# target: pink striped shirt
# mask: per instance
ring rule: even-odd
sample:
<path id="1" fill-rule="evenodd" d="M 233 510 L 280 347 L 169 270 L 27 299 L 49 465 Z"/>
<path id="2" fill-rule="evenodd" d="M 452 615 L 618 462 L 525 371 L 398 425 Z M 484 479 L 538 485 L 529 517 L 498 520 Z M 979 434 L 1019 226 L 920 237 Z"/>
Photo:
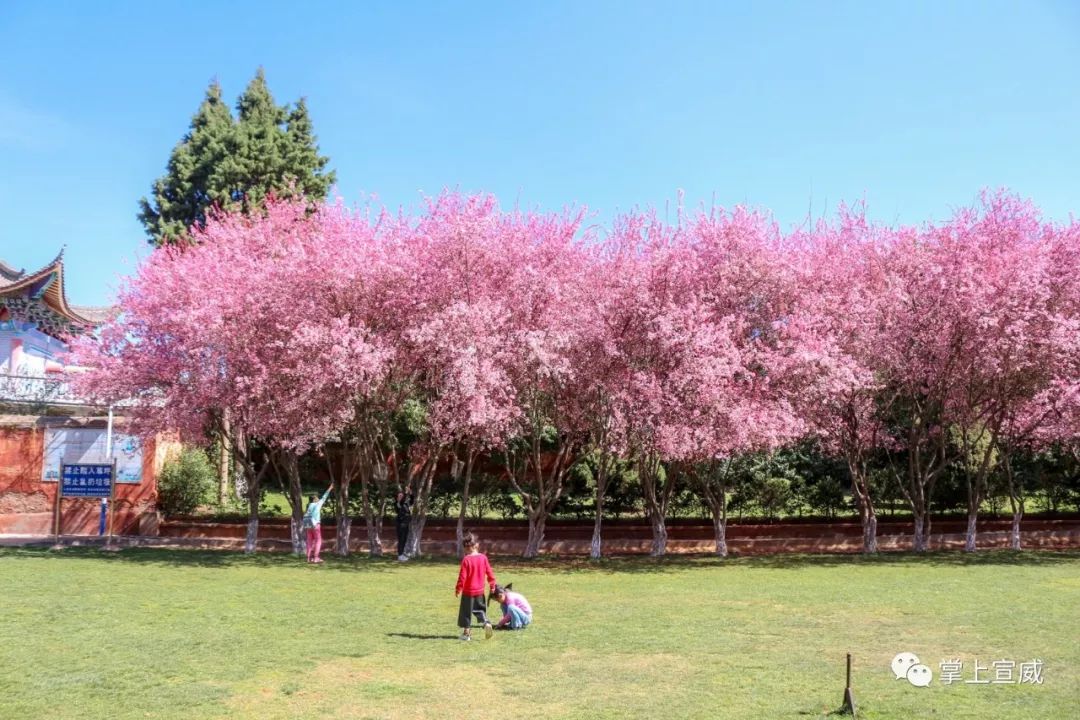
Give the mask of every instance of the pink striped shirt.
<path id="1" fill-rule="evenodd" d="M 509 591 L 505 591 L 505 605 L 508 607 L 512 606 L 516 607 L 526 614 L 531 618 L 532 610 L 530 605 L 524 596 L 519 593 Z M 503 622 L 510 623 L 510 617 L 508 613 L 503 617 Z"/>

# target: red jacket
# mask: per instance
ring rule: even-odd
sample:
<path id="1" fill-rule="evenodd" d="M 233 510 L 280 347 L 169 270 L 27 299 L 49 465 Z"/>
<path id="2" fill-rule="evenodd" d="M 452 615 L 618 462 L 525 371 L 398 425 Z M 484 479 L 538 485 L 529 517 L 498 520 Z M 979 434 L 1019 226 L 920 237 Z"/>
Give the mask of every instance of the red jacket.
<path id="1" fill-rule="evenodd" d="M 489 587 L 493 590 L 496 580 L 486 555 L 480 553 L 466 555 L 462 560 L 458 578 L 455 588 L 455 595 L 462 593 L 468 596 L 482 596 L 485 591 L 485 576 Z"/>

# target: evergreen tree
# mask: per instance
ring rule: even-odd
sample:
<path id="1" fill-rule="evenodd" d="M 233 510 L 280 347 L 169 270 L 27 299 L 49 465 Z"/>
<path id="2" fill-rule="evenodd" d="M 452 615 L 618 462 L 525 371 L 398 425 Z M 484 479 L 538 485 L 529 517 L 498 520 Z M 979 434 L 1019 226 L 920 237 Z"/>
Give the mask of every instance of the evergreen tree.
<path id="1" fill-rule="evenodd" d="M 307 196 L 316 201 L 324 199 L 334 181 L 334 172 L 325 170 L 329 159 L 320 155 L 305 101 L 301 99 L 292 107 L 275 105 L 261 67 L 238 100 L 236 119 L 222 100 L 220 84 L 212 82 L 186 134 L 172 151 L 165 175 L 154 182 L 151 200 L 141 198 L 139 218 L 146 230 L 150 244 L 159 245 L 188 243 L 188 228 L 205 226 L 208 212 L 214 207 L 229 210 L 239 208 L 246 212 L 257 211 L 270 192 L 279 197 Z"/>
<path id="2" fill-rule="evenodd" d="M 192 119 L 189 131 L 175 147 L 170 157 L 165 175 L 155 181 L 153 187 L 153 204 L 144 197 L 140 201 L 141 210 L 139 217 L 145 228 L 152 244 L 159 245 L 183 242 L 191 225 L 205 226 L 207 209 L 216 204 L 224 207 L 230 200 L 227 188 L 222 176 L 223 164 L 229 154 L 235 124 L 228 106 L 222 101 L 220 85 L 214 80 L 209 87 L 203 101 Z"/>
<path id="3" fill-rule="evenodd" d="M 304 172 L 296 173 L 293 179 L 297 190 L 306 197 L 326 197 L 334 178 L 333 171 L 325 172 L 330 158 L 319 155 L 313 127 L 305 99 L 301 98 L 289 114 L 286 122 L 289 141 L 286 145 L 286 153 L 285 164 L 286 168 L 303 168 Z"/>

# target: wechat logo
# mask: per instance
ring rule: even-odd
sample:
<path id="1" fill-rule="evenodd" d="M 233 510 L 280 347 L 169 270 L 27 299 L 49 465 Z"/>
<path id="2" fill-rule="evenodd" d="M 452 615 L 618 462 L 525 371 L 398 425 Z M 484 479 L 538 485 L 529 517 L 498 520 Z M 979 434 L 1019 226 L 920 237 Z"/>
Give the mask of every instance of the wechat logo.
<path id="1" fill-rule="evenodd" d="M 932 681 L 932 672 L 928 666 L 921 664 L 917 656 L 909 652 L 901 652 L 894 657 L 890 666 L 896 679 L 906 679 L 913 685 L 917 687 L 927 687 Z"/>

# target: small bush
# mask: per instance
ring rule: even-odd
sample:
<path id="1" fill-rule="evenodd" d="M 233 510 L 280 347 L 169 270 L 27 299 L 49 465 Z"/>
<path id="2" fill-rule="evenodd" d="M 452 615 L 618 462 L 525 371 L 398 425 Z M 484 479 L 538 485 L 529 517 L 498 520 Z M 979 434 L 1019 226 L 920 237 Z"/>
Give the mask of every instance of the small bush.
<path id="1" fill-rule="evenodd" d="M 186 448 L 176 457 L 165 464 L 158 478 L 158 509 L 167 516 L 191 514 L 202 504 L 208 500 L 216 482 L 216 475 L 205 453 L 199 448 Z"/>

